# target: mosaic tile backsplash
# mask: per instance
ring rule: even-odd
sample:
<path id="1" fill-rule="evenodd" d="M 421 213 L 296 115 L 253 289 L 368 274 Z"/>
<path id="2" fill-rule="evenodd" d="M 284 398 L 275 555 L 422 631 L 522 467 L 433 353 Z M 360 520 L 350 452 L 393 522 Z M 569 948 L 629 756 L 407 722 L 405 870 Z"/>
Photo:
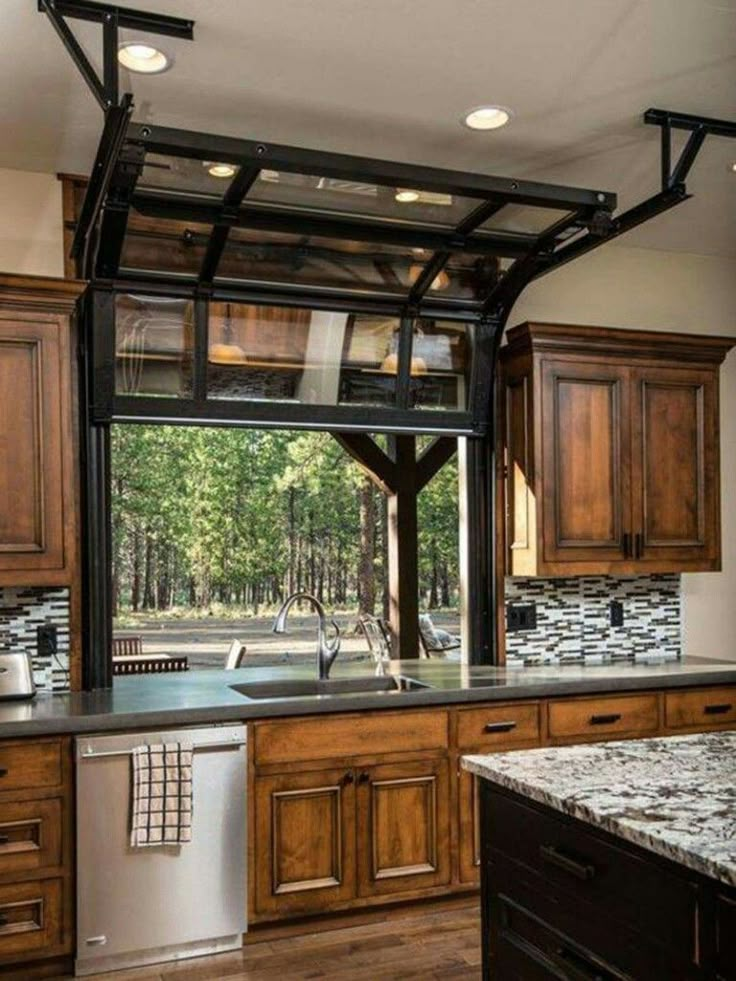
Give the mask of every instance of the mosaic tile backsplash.
<path id="1" fill-rule="evenodd" d="M 536 603 L 537 629 L 506 633 L 507 665 L 574 663 L 600 664 L 613 661 L 678 660 L 681 654 L 681 606 L 680 577 L 676 573 L 633 577 L 526 578 L 507 578 L 505 585 L 506 605 Z M 610 604 L 614 599 L 623 605 L 624 623 L 619 628 L 610 625 Z"/>
<path id="2" fill-rule="evenodd" d="M 29 651 L 32 656 L 35 682 L 39 690 L 62 691 L 69 689 L 69 592 L 67 588 L 15 587 L 0 589 L 0 651 Z M 42 657 L 38 654 L 36 632 L 38 626 L 46 623 L 56 625 L 58 652 L 54 657 Z"/>

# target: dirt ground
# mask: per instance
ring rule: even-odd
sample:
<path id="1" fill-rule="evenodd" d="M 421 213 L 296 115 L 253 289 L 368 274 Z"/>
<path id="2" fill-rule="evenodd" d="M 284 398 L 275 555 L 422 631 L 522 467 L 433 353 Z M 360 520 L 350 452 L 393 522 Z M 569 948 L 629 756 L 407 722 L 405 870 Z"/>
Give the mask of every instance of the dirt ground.
<path id="1" fill-rule="evenodd" d="M 288 617 L 286 634 L 278 635 L 272 633 L 273 617 L 244 618 L 241 622 L 214 618 L 161 620 L 141 618 L 136 624 L 115 630 L 115 636 L 141 635 L 144 653 L 162 653 L 187 655 L 191 669 L 222 667 L 232 639 L 240 639 L 247 647 L 245 665 L 256 666 L 275 664 L 303 663 L 312 659 L 315 652 L 317 623 L 316 616 L 295 611 Z M 344 661 L 366 660 L 370 657 L 363 633 L 355 633 L 356 616 L 337 614 L 335 618 L 343 633 L 340 659 Z M 458 613 L 432 613 L 434 624 L 454 634 L 460 633 L 460 619 Z"/>

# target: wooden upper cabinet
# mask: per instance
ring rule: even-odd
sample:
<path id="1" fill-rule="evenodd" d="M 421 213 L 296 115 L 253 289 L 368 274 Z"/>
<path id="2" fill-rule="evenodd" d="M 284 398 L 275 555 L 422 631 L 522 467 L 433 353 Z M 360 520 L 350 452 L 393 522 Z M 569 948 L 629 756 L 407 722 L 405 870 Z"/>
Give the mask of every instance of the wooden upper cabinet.
<path id="1" fill-rule="evenodd" d="M 718 369 L 734 339 L 598 328 L 524 324 L 511 330 L 501 358 L 503 451 L 499 456 L 504 462 L 506 572 L 511 575 L 559 575 L 715 570 L 720 567 L 719 441 L 718 432 Z"/>
<path id="2" fill-rule="evenodd" d="M 0 585 L 43 585 L 70 584 L 76 536 L 72 413 L 73 409 L 70 319 L 74 303 L 80 292 L 81 284 L 24 277 L 0 277 L 0 492 Z"/>

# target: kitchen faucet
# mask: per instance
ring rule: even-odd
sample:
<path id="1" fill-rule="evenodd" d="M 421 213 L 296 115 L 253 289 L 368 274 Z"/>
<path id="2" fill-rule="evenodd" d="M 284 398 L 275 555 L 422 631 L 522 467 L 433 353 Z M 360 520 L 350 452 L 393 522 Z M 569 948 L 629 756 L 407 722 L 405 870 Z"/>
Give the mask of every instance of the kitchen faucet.
<path id="1" fill-rule="evenodd" d="M 318 599 L 309 593 L 298 591 L 288 596 L 282 605 L 274 621 L 273 632 L 280 634 L 286 632 L 285 627 L 287 615 L 292 605 L 299 600 L 305 600 L 309 601 L 319 617 L 318 626 L 317 667 L 319 681 L 328 679 L 330 670 L 340 650 L 340 628 L 334 620 L 330 620 L 336 632 L 333 641 L 328 641 L 326 631 L 327 618 L 324 607 Z"/>

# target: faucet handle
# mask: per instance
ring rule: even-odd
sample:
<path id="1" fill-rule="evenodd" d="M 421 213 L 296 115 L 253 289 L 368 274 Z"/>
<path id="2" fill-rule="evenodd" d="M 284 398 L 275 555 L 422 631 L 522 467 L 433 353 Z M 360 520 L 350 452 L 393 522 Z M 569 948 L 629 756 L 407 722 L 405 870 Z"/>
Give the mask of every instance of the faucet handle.
<path id="1" fill-rule="evenodd" d="M 341 642 L 341 630 L 337 622 L 333 619 L 330 621 L 335 631 L 335 636 L 332 641 L 328 642 L 328 646 L 330 653 L 338 654 Z"/>

